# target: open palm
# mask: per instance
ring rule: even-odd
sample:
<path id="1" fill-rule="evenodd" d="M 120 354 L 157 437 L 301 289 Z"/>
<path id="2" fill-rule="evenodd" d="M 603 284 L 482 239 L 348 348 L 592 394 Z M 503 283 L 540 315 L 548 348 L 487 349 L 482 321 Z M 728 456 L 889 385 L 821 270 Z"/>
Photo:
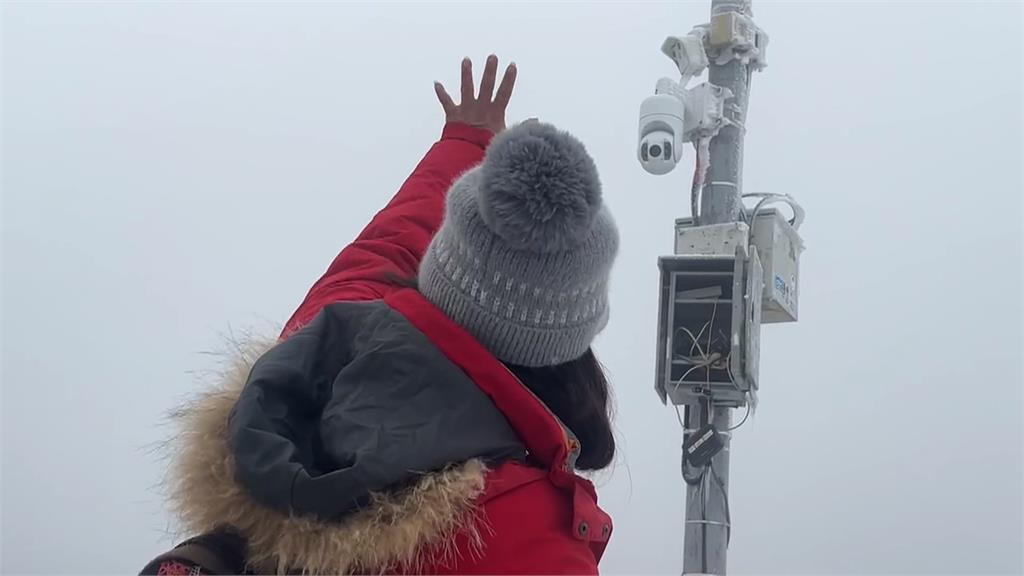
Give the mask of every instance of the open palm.
<path id="1" fill-rule="evenodd" d="M 497 133 L 505 129 L 505 113 L 512 94 L 517 74 L 516 64 L 512 63 L 506 69 L 496 93 L 494 93 L 498 63 L 498 59 L 494 54 L 487 58 L 482 79 L 480 84 L 479 93 L 475 94 L 471 59 L 465 58 L 462 62 L 461 85 L 461 102 L 456 104 L 441 83 L 435 81 L 435 91 L 444 111 L 448 122 L 460 122 Z"/>

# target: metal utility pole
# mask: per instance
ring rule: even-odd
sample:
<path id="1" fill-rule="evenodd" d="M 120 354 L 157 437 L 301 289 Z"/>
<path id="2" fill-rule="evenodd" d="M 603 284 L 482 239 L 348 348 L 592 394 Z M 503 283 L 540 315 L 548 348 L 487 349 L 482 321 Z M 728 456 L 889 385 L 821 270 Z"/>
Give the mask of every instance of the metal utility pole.
<path id="1" fill-rule="evenodd" d="M 644 170 L 655 175 L 667 175 L 681 162 L 683 143 L 692 143 L 696 153 L 696 166 L 690 190 L 691 217 L 676 219 L 675 255 L 659 257 L 660 279 L 655 388 L 663 402 L 682 409 L 683 447 L 682 471 L 686 489 L 683 575 L 725 576 L 731 525 L 728 496 L 729 448 L 733 431 L 745 422 L 755 406 L 759 387 L 760 330 L 762 323 L 795 322 L 798 316 L 799 255 L 804 245 L 797 231 L 805 214 L 790 193 L 742 193 L 743 140 L 752 72 L 765 67 L 768 36 L 752 20 L 751 0 L 712 0 L 711 20 L 682 35 L 668 36 L 660 50 L 677 65 L 681 79 L 659 78 L 654 93 L 640 104 L 638 158 Z M 766 205 L 786 202 L 794 212 L 791 220 Z M 731 411 L 740 406 L 748 409 L 739 425 L 732 426 Z M 750 212 L 743 204 L 744 197 L 760 198 Z M 707 68 L 709 81 L 689 87 Z"/>
<path id="2" fill-rule="evenodd" d="M 725 115 L 732 122 L 721 128 L 710 144 L 710 164 L 703 192 L 700 219 L 702 225 L 739 221 L 742 209 L 741 195 L 742 188 L 743 140 L 751 77 L 751 65 L 733 57 L 723 64 L 716 64 L 714 60 L 709 61 L 708 79 L 711 84 L 729 89 L 732 93 L 725 110 Z M 752 18 L 751 0 L 712 0 L 711 17 L 727 12 L 737 12 Z"/>
<path id="3" fill-rule="evenodd" d="M 685 407 L 685 438 L 711 421 L 717 430 L 723 431 L 724 449 L 712 458 L 711 476 L 703 486 L 688 483 L 687 488 L 684 540 L 684 575 L 708 574 L 726 575 L 727 550 L 730 531 L 727 498 L 729 475 L 729 448 L 731 440 L 731 408 L 714 407 L 709 415 L 701 406 L 692 404 Z M 733 95 L 726 103 L 725 116 L 732 122 L 722 127 L 710 143 L 710 161 L 701 199 L 700 225 L 734 222 L 740 219 L 743 208 L 741 196 L 744 130 L 752 65 L 734 57 L 722 64 L 717 64 L 713 58 L 708 63 L 708 83 L 728 89 Z M 727 12 L 738 12 L 752 18 L 751 0 L 712 0 L 711 17 Z"/>

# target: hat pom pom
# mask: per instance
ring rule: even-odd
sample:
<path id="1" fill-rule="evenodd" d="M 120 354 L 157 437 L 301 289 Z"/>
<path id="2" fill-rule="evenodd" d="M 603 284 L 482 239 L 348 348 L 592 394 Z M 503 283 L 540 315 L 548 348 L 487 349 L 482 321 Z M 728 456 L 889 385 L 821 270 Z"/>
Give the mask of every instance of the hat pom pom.
<path id="1" fill-rule="evenodd" d="M 551 252 L 565 250 L 579 243 L 586 237 L 601 206 L 601 187 L 595 164 L 580 141 L 571 135 L 548 124 L 530 120 L 502 132 L 492 142 L 481 169 L 481 179 L 478 200 L 482 217 L 488 226 L 514 248 L 540 252 Z"/>

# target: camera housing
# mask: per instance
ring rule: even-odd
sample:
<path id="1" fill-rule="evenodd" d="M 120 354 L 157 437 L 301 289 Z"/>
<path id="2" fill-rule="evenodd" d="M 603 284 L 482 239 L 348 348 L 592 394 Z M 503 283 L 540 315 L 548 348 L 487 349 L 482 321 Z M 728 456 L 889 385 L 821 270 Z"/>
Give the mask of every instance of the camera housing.
<path id="1" fill-rule="evenodd" d="M 644 100 L 640 108 L 638 157 L 646 172 L 657 175 L 663 175 L 672 171 L 681 158 L 682 153 L 685 109 L 684 104 L 677 96 L 669 94 L 656 94 Z"/>

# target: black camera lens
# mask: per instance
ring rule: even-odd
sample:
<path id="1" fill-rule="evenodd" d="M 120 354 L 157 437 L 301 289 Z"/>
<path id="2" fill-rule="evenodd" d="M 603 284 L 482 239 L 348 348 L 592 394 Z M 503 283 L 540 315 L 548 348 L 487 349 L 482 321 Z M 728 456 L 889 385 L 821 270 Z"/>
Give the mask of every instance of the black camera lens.
<path id="1" fill-rule="evenodd" d="M 650 154 L 655 157 L 661 156 L 662 152 L 662 147 L 656 144 L 655 145 L 651 145 L 649 149 Z"/>

